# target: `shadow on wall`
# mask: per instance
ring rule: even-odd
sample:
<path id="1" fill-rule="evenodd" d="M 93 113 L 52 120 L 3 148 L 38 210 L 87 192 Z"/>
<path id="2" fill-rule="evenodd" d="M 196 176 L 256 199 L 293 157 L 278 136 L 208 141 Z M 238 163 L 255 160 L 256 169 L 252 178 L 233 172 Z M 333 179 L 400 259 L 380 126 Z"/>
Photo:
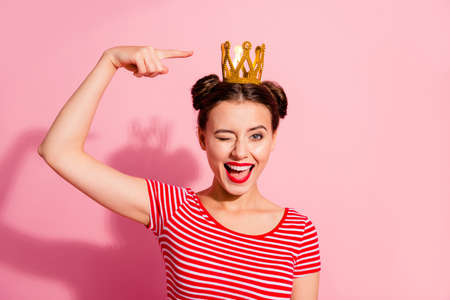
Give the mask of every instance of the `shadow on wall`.
<path id="1" fill-rule="evenodd" d="M 109 221 L 115 240 L 114 245 L 103 247 L 86 242 L 71 242 L 38 238 L 15 229 L 3 222 L 0 223 L 0 262 L 18 270 L 36 276 L 61 282 L 70 289 L 71 299 L 81 300 L 116 299 L 165 299 L 165 273 L 161 253 L 154 234 L 139 223 L 111 212 Z M 154 121 L 149 130 L 133 124 L 131 137 L 135 142 L 114 152 L 106 162 L 110 166 L 124 173 L 134 176 L 152 178 L 176 185 L 187 186 L 198 177 L 198 167 L 192 154 L 187 150 L 182 148 L 170 153 L 166 151 L 170 133 L 167 127 L 163 127 Z M 6 200 L 24 159 L 28 155 L 38 156 L 37 147 L 45 135 L 44 130 L 30 130 L 18 137 L 1 161 L 1 170 L 10 174 L 0 184 L 0 210 L 4 208 Z"/>

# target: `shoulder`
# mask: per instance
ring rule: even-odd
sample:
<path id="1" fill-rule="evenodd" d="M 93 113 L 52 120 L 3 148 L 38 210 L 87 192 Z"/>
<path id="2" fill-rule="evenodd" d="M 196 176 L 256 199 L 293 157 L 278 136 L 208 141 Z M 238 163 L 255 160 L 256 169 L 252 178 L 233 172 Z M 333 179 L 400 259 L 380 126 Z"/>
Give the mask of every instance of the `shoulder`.
<path id="1" fill-rule="evenodd" d="M 171 188 L 187 190 L 190 189 L 188 186 L 183 185 L 176 183 L 169 182 L 169 181 L 151 178 L 145 178 L 149 184 L 153 185 L 160 188 Z"/>
<path id="2" fill-rule="evenodd" d="M 292 230 L 296 232 L 302 236 L 304 235 L 312 232 L 316 232 L 316 228 L 315 224 L 312 220 L 308 215 L 293 208 L 288 208 L 288 213 L 286 218 L 286 222 Z"/>
<path id="3" fill-rule="evenodd" d="M 146 178 L 149 191 L 151 197 L 156 198 L 166 198 L 170 199 L 179 198 L 184 198 L 188 195 L 194 195 L 194 192 L 188 187 L 183 185 L 170 183 L 170 182 L 162 180 Z"/>
<path id="4" fill-rule="evenodd" d="M 309 222 L 311 222 L 311 220 L 307 215 L 303 213 L 298 211 L 297 209 L 288 207 L 289 212 L 289 216 L 291 221 L 303 226 L 304 226 Z"/>

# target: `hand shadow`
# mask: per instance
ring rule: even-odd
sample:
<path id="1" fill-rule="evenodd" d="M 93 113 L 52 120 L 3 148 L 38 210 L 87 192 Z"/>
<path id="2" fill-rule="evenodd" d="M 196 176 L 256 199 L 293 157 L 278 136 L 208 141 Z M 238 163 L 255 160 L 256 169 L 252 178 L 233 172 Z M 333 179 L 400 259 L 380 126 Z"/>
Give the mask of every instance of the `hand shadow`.
<path id="1" fill-rule="evenodd" d="M 89 300 L 108 299 L 166 299 L 164 267 L 161 253 L 155 235 L 141 224 L 111 212 L 109 221 L 115 240 L 114 246 L 98 246 L 88 242 L 68 241 L 40 238 L 16 229 L 4 222 L 0 222 L 0 263 L 35 276 L 62 282 L 71 293 L 71 299 Z M 151 178 L 185 187 L 198 177 L 198 168 L 192 155 L 187 149 L 179 149 L 170 153 L 166 150 L 169 134 L 168 127 L 163 128 L 158 122 L 153 122 L 149 130 L 145 130 L 136 125 L 132 127 L 132 137 L 137 141 L 136 145 L 124 147 L 113 153 L 106 162 L 110 166 L 129 175 Z M 0 183 L 0 212 L 8 200 L 12 201 L 13 195 L 9 195 L 16 177 L 20 173 L 19 169 L 27 154 L 39 158 L 37 148 L 46 133 L 42 130 L 30 130 L 18 137 L 0 162 L 1 170 L 8 174 Z M 58 214 L 54 210 L 48 214 Z M 54 217 L 56 227 L 58 217 Z"/>

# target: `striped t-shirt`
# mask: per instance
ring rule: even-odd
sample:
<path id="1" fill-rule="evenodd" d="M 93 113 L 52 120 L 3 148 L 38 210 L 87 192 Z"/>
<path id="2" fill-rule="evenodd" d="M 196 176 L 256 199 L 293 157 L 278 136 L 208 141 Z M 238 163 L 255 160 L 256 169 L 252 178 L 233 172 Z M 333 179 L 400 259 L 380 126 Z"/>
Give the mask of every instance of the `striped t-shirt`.
<path id="1" fill-rule="evenodd" d="M 192 189 L 169 184 L 154 180 L 147 179 L 150 202 L 150 222 L 146 227 L 157 236 L 165 264 L 167 295 L 169 299 L 290 299 L 292 291 L 293 278 L 305 276 L 307 274 L 320 271 L 321 267 L 317 232 L 310 219 L 291 208 L 286 207 L 282 218 L 275 228 L 265 234 L 251 235 L 240 233 L 227 228 L 222 225 L 210 215 Z"/>

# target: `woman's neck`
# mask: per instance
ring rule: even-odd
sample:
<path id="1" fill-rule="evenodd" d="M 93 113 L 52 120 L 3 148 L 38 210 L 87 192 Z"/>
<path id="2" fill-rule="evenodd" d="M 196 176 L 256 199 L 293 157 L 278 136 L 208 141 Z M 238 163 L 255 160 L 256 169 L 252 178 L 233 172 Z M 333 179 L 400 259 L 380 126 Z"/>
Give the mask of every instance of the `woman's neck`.
<path id="1" fill-rule="evenodd" d="M 241 195 L 234 195 L 227 192 L 214 178 L 212 185 L 208 188 L 198 193 L 198 195 L 208 201 L 208 205 L 210 205 L 218 209 L 222 209 L 231 212 L 243 211 L 248 210 L 256 210 L 260 208 L 266 201 L 259 191 L 256 183 L 245 193 Z"/>

